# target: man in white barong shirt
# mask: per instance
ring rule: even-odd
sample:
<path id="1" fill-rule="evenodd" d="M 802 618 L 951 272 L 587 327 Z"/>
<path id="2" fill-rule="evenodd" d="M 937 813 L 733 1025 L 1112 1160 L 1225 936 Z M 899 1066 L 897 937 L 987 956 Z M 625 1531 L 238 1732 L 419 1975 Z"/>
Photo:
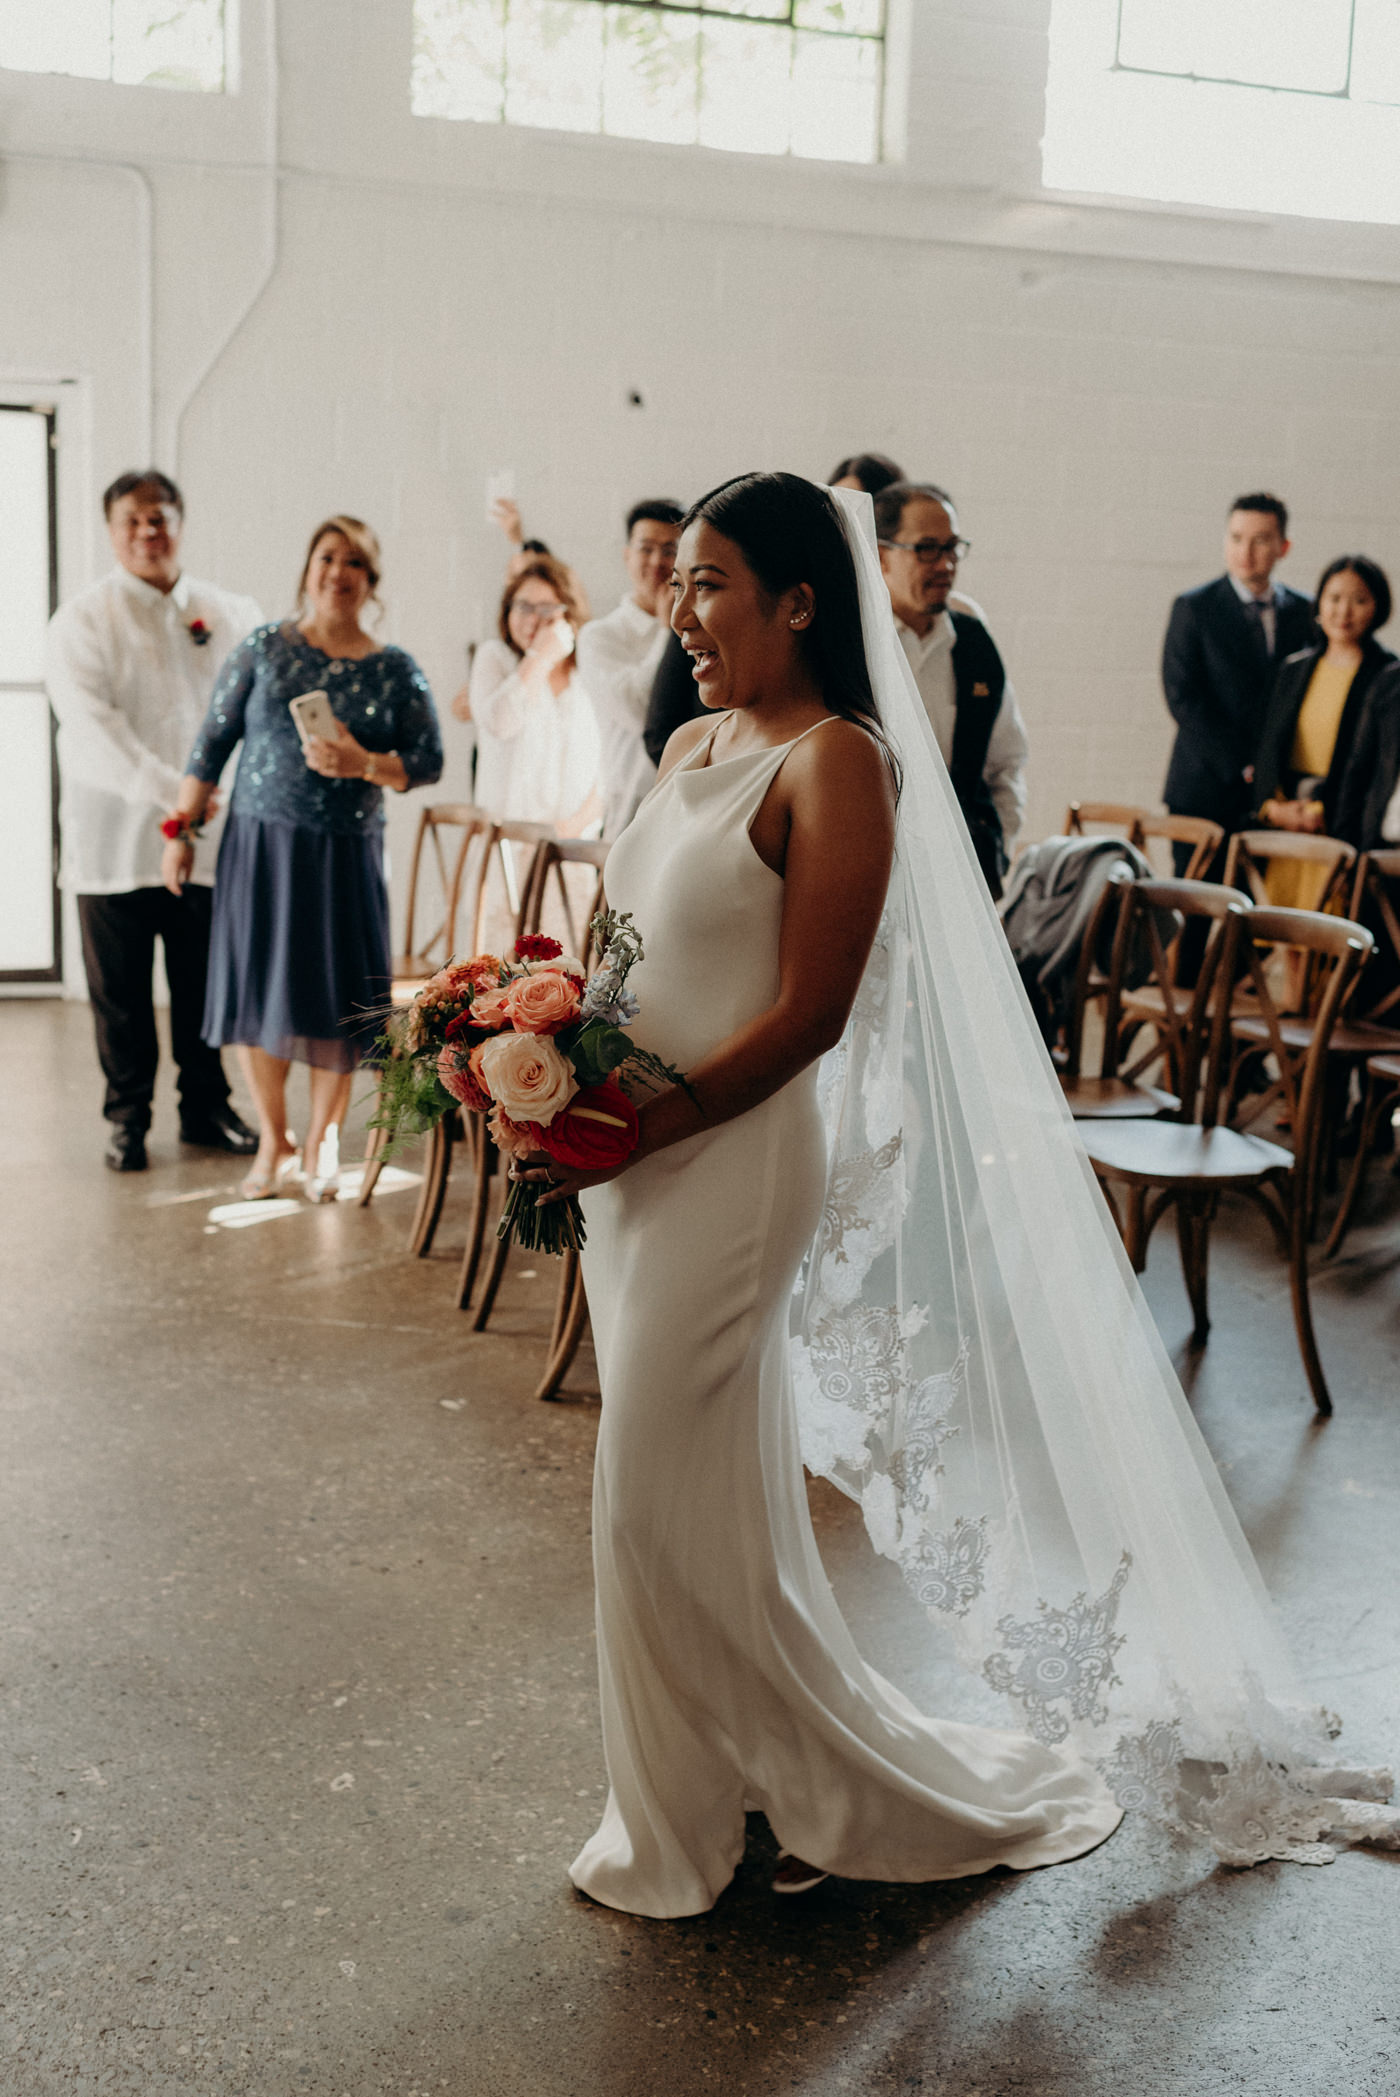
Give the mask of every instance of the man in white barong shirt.
<path id="1" fill-rule="evenodd" d="M 1012 686 L 977 605 L 953 592 L 960 559 L 966 551 L 951 498 L 935 485 L 900 482 L 878 492 L 874 502 L 882 568 L 890 594 L 898 634 L 994 894 L 1024 817 L 1029 739 Z M 959 703 L 968 712 L 959 736 Z"/>
<path id="2" fill-rule="evenodd" d="M 601 778 L 604 806 L 604 837 L 614 838 L 627 823 L 656 778 L 658 770 L 644 748 L 643 736 L 653 681 L 670 631 L 671 579 L 679 544 L 680 505 L 664 498 L 637 502 L 627 516 L 624 562 L 632 588 L 614 611 L 584 626 L 577 641 L 579 675 L 594 707 L 602 747 Z"/>
<path id="3" fill-rule="evenodd" d="M 144 1170 L 159 1050 L 151 988 L 155 941 L 161 939 L 170 998 L 170 1039 L 178 1071 L 180 1135 L 188 1143 L 241 1154 L 254 1152 L 257 1139 L 233 1109 L 219 1054 L 201 1039 L 211 914 L 212 850 L 176 897 L 161 884 L 162 820 L 174 809 L 189 754 L 225 657 L 262 619 L 256 602 L 185 576 L 178 561 L 184 503 L 174 482 L 154 470 L 122 475 L 104 494 L 104 514 L 118 566 L 55 613 L 48 635 L 47 686 L 57 724 L 63 849 L 61 880 L 76 897 L 100 1063 L 106 1080 L 107 1164 L 116 1171 Z"/>

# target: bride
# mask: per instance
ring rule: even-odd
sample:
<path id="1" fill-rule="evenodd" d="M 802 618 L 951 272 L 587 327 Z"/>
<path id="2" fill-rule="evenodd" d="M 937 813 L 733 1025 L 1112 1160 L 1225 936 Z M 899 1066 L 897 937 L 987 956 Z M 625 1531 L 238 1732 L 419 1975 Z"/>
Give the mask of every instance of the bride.
<path id="1" fill-rule="evenodd" d="M 730 1881 L 745 1846 L 745 1810 L 762 1809 L 783 1848 L 774 1890 L 799 1893 L 828 1875 L 920 1882 L 1069 1860 L 1107 1838 L 1130 1803 L 1208 1836 L 1228 1861 L 1330 1858 L 1322 1835 L 1400 1842 L 1386 1772 L 1323 1770 L 1327 1726 L 1302 1700 L 1248 1551 L 1094 1188 L 996 923 L 890 619 L 866 500 L 765 473 L 729 482 L 695 506 L 682 532 L 674 617 L 709 715 L 671 738 L 657 784 L 610 855 L 608 897 L 644 934 L 636 1039 L 688 1077 L 641 1108 L 641 1145 L 620 1172 L 562 1176 L 540 1157 L 514 1169 L 585 1199 L 587 1281 L 604 1395 L 593 1508 L 601 1693 L 610 1793 L 602 1824 L 571 1867 L 574 1884 L 606 1905 L 658 1918 L 703 1913 Z M 927 1718 L 861 1660 L 829 1590 L 807 1515 L 802 1461 L 859 1498 L 874 1545 L 897 1561 L 969 1679 L 965 1718 Z"/>

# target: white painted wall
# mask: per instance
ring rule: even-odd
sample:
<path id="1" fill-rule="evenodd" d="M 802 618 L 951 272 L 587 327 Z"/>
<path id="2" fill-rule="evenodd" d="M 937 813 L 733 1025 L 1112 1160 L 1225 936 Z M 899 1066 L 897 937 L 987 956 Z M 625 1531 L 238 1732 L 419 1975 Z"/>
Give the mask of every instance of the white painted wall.
<path id="1" fill-rule="evenodd" d="M 1391 230 L 1057 199 L 1037 187 L 1049 0 L 910 0 L 908 152 L 902 165 L 852 170 L 411 118 L 408 110 L 409 0 L 244 1 L 241 93 L 213 99 L 0 72 L 0 375 L 84 382 L 88 415 L 69 418 L 91 506 L 86 533 L 65 532 L 64 588 L 77 588 L 106 563 L 95 498 L 111 475 L 152 455 L 178 472 L 189 496 L 188 565 L 284 609 L 311 524 L 339 507 L 366 515 L 385 538 L 392 633 L 419 656 L 443 704 L 459 681 L 465 641 L 489 631 L 503 550 L 482 516 L 485 475 L 514 464 L 528 523 L 579 566 L 600 609 L 615 596 L 621 512 L 637 494 L 692 494 L 753 465 L 822 473 L 842 451 L 874 445 L 954 488 L 974 551 L 962 580 L 984 604 L 1012 671 L 1034 740 L 1030 834 L 1055 828 L 1070 794 L 1155 800 L 1170 739 L 1155 674 L 1160 633 L 1173 592 L 1218 570 L 1224 507 L 1245 486 L 1277 487 L 1297 512 L 1289 580 L 1306 588 L 1332 553 L 1364 549 L 1400 571 L 1393 473 L 1400 433 L 1400 238 Z M 402 847 L 412 812 L 398 805 L 393 836 Z M 460 760 L 440 791 L 462 790 Z"/>

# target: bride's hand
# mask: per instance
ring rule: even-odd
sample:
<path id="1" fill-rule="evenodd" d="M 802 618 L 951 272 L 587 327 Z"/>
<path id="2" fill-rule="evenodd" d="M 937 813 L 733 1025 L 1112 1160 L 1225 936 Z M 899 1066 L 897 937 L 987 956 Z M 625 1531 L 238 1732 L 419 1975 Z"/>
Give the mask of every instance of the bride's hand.
<path id="1" fill-rule="evenodd" d="M 539 1188 L 537 1206 L 550 1205 L 617 1178 L 636 1157 L 636 1151 L 618 1164 L 593 1171 L 580 1171 L 565 1166 L 545 1152 L 537 1151 L 511 1161 L 507 1176 L 513 1181 Z"/>

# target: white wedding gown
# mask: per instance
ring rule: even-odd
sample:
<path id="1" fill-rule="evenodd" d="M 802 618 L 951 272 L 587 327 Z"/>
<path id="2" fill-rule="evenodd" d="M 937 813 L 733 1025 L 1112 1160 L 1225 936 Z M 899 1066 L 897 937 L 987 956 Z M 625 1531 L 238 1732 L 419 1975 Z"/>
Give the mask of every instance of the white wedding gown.
<path id="1" fill-rule="evenodd" d="M 745 1847 L 745 1809 L 763 1809 L 782 1846 L 843 1877 L 922 1882 L 1065 1861 L 1094 1847 L 1115 1829 L 1122 1811 L 1089 1761 L 1025 1735 L 926 1717 L 859 1657 L 818 1557 L 806 1500 L 789 1367 L 789 1310 L 794 1279 L 820 1222 L 828 1164 L 813 1067 L 753 1111 L 675 1146 L 583 1197 L 589 1238 L 583 1259 L 604 1394 L 594 1490 L 594 1549 L 603 1731 L 611 1789 L 602 1824 L 570 1868 L 574 1884 L 602 1903 L 637 1914 L 670 1918 L 707 1911 L 728 1883 Z M 758 857 L 747 833 L 791 744 L 708 763 L 713 732 L 651 792 L 609 857 L 609 905 L 634 915 L 646 952 L 631 981 L 641 1001 L 637 1042 L 684 1070 L 774 1002 L 784 884 Z"/>

